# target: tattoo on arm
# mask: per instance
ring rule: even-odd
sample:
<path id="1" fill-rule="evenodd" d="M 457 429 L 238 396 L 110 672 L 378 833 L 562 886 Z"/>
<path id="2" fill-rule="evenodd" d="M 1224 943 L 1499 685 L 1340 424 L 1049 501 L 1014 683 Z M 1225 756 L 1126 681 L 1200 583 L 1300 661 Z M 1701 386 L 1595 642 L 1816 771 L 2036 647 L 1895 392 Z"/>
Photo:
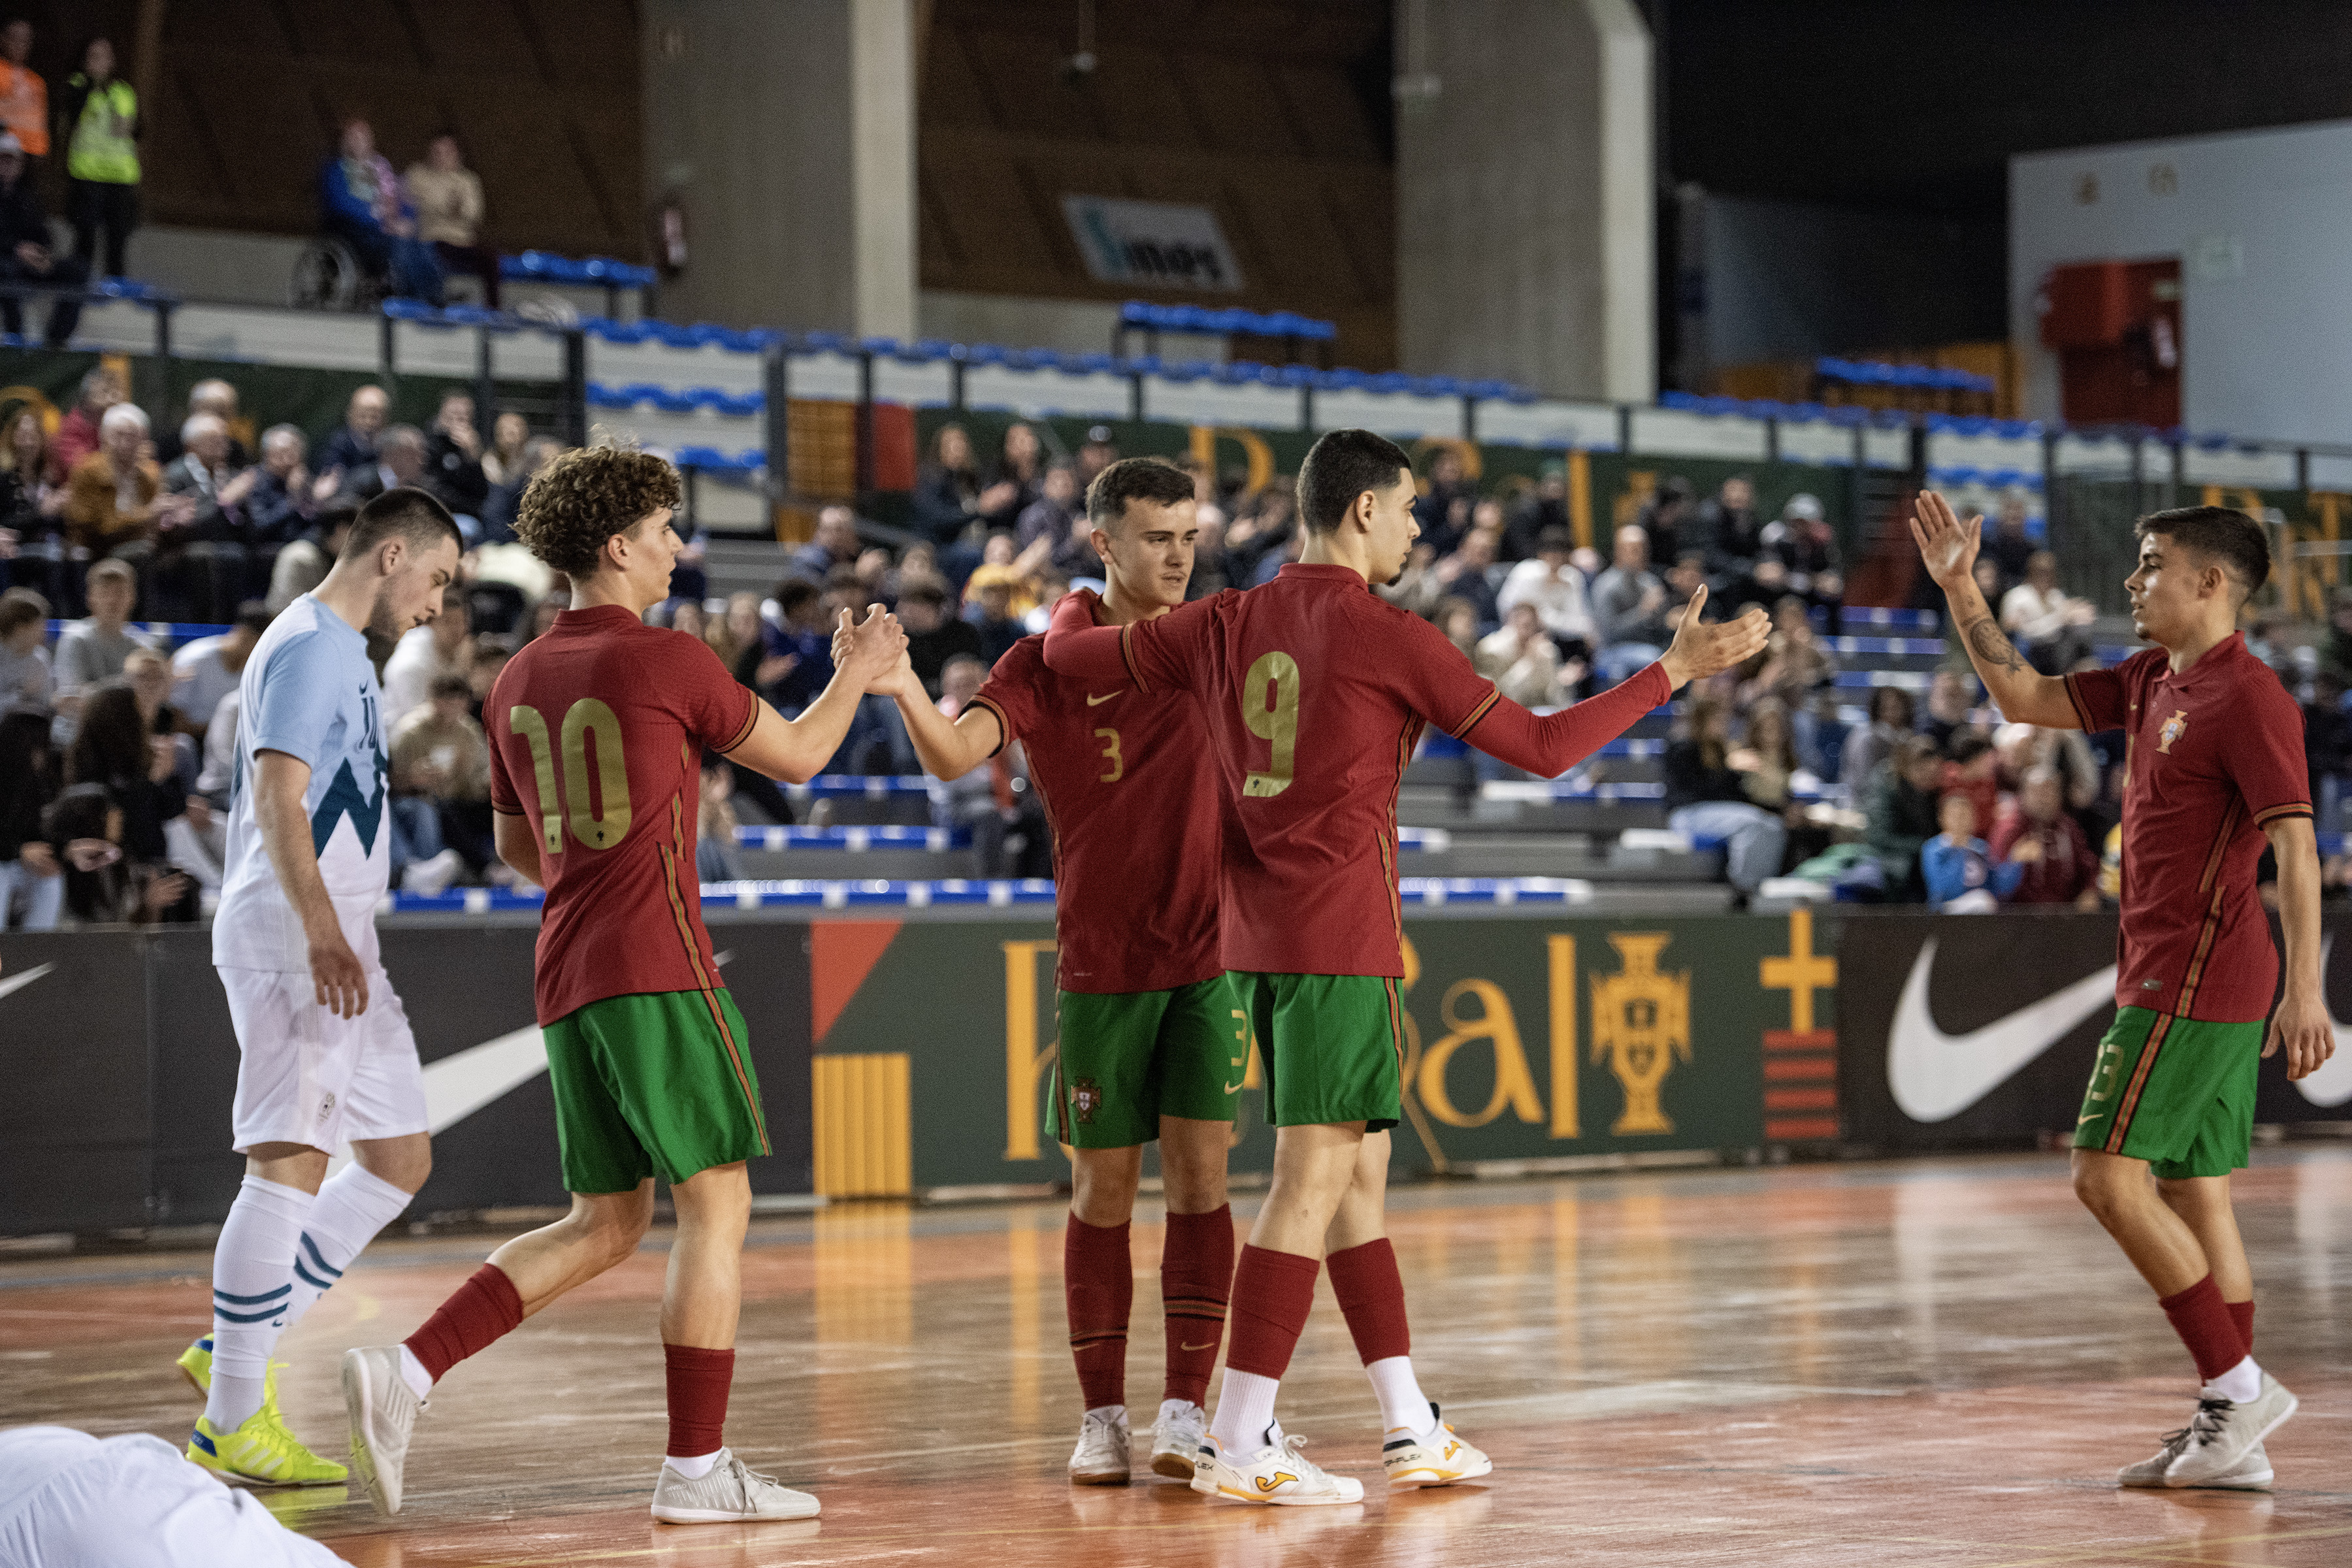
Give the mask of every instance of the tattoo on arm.
<path id="1" fill-rule="evenodd" d="M 1969 650 L 1982 667 L 2014 674 L 2029 668 L 2027 662 L 1989 615 L 1972 622 L 1964 632 Z"/>

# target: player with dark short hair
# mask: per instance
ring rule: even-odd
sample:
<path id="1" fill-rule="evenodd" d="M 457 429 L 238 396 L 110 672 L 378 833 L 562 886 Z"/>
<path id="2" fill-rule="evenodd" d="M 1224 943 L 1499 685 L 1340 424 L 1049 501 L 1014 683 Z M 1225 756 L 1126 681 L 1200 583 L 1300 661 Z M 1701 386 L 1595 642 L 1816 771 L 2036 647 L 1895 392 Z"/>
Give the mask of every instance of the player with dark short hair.
<path id="1" fill-rule="evenodd" d="M 2297 1400 L 2252 1357 L 2252 1279 L 2230 1200 L 2230 1173 L 2248 1163 L 2259 1058 L 2284 1049 L 2289 1078 L 2304 1078 L 2331 1056 L 2335 1039 L 2321 989 L 2320 874 L 2298 703 L 2235 630 L 2240 611 L 2270 574 L 2268 541 L 2253 518 L 2219 506 L 2158 511 L 2138 521 L 2138 563 L 2126 582 L 2136 631 L 2154 645 L 2114 668 L 2049 677 L 2035 672 L 2000 630 L 1972 576 L 1983 519 L 1962 525 L 1940 495 L 1921 493 L 1912 531 L 1977 670 L 2008 721 L 2052 728 L 2126 731 L 2116 1020 L 2102 1041 L 2074 1137 L 2074 1189 L 2146 1279 L 2195 1361 L 2202 1384 L 2197 1414 L 2152 1457 L 2118 1471 L 2121 1486 L 2267 1489 L 2273 1477 L 2262 1438 L 2294 1414 Z M 2285 991 L 2273 1016 L 2281 965 L 2254 884 L 2264 846 L 2274 853 L 2286 952 Z"/>
<path id="2" fill-rule="evenodd" d="M 1017 741 L 1054 832 L 1056 891 L 1058 1047 L 1047 1123 L 1071 1154 L 1074 1193 L 1065 1241 L 1066 1304 L 1085 1411 L 1068 1473 L 1074 1485 L 1126 1485 L 1132 1467 L 1123 1379 L 1133 1283 L 1128 1240 L 1145 1143 L 1159 1142 L 1168 1215 L 1161 1265 L 1168 1370 L 1150 1461 L 1157 1473 L 1190 1479 L 1205 1426 L 1204 1397 L 1222 1337 L 1233 1265 L 1233 1227 L 1225 1184 L 1228 1139 L 1247 1059 L 1239 1013 L 1226 983 L 1218 951 L 1219 787 L 1202 705 L 1182 690 L 1139 691 L 1120 681 L 1094 684 L 1048 669 L 1040 635 L 1017 641 L 953 721 L 928 700 L 909 661 L 890 684 L 924 767 L 944 780 L 961 777 Z M 1150 623 L 1183 603 L 1198 531 L 1192 479 L 1158 458 L 1114 461 L 1093 480 L 1086 502 L 1108 584 L 1100 625 Z"/>
<path id="3" fill-rule="evenodd" d="M 503 667 L 485 705 L 498 854 L 520 878 L 547 889 L 535 963 L 536 1002 L 555 1103 L 569 1216 L 506 1243 L 404 1343 L 348 1351 L 341 1368 L 355 1468 L 380 1512 L 398 1512 L 413 1425 L 434 1382 L 530 1315 L 633 1255 L 652 1217 L 656 1175 L 669 1184 L 677 1221 L 661 1314 L 670 1437 L 651 1504 L 654 1518 L 673 1524 L 808 1518 L 818 1501 L 751 1470 L 722 1444 L 740 1294 L 740 1256 L 751 1203 L 746 1160 L 771 1152 L 743 1019 L 726 992 L 700 916 L 695 852 L 702 753 L 712 750 L 772 778 L 808 779 L 840 745 L 864 686 L 899 665 L 905 639 L 878 608 L 854 628 L 845 610 L 839 674 L 798 720 L 788 721 L 735 681 L 698 637 L 643 623 L 646 611 L 665 600 L 681 542 L 670 524 L 681 494 L 677 470 L 653 455 L 599 446 L 554 458 L 523 492 L 515 531 L 536 558 L 571 577 L 572 606 Z"/>
<path id="4" fill-rule="evenodd" d="M 1370 591 L 1400 577 L 1417 533 L 1411 459 L 1395 444 L 1366 430 L 1338 430 L 1318 439 L 1298 476 L 1304 554 L 1260 588 L 1219 594 L 1149 620 L 1102 626 L 1091 594 L 1073 594 L 1056 605 L 1043 649 L 1048 668 L 1097 694 L 1191 692 L 1205 712 L 1229 818 L 1218 878 L 1221 959 L 1259 1047 L 1277 1141 L 1272 1184 L 1235 1270 L 1226 1376 L 1191 1484 L 1204 1494 L 1279 1505 L 1357 1502 L 1362 1485 L 1307 1461 L 1274 1419 L 1275 1394 L 1307 1316 L 1323 1258 L 1382 1409 L 1384 1471 L 1391 1486 L 1440 1486 L 1489 1473 L 1487 1458 L 1441 1422 L 1412 1373 L 1402 1286 L 1382 1218 L 1390 1129 L 1402 1113 L 1403 936 L 1397 879 L 1396 795 L 1423 730 L 1431 722 L 1509 763 L 1555 777 L 1618 735 L 1688 679 L 1728 668 L 1764 647 L 1769 625 L 1760 610 L 1724 626 L 1701 623 L 1702 589 L 1664 658 L 1604 695 L 1541 719 L 1499 694 L 1436 628 Z"/>

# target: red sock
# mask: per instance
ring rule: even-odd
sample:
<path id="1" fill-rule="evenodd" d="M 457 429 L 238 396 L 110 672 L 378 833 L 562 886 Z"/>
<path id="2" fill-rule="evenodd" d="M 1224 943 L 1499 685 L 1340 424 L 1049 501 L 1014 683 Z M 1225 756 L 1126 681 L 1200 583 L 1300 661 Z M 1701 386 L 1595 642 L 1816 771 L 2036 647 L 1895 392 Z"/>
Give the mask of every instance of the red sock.
<path id="1" fill-rule="evenodd" d="M 2159 1300 L 2173 1327 L 2191 1352 L 2201 1379 L 2208 1382 L 2228 1371 L 2247 1356 L 2246 1342 L 2210 1273 L 2188 1289 Z"/>
<path id="2" fill-rule="evenodd" d="M 667 1456 L 690 1458 L 716 1453 L 721 1447 L 735 1355 L 734 1350 L 664 1344 L 669 1431 Z"/>
<path id="3" fill-rule="evenodd" d="M 1167 1214 L 1161 1272 L 1167 1351 L 1167 1371 L 1163 1398 L 1204 1405 L 1207 1387 L 1223 1335 L 1234 1271 L 1234 1233 L 1229 1205 L 1207 1213 L 1192 1215 Z"/>
<path id="4" fill-rule="evenodd" d="M 435 1381 L 438 1381 L 450 1366 L 478 1352 L 518 1326 L 523 1316 L 522 1303 L 513 1283 L 499 1267 L 486 1262 L 404 1342 Z"/>
<path id="5" fill-rule="evenodd" d="M 1231 1338 L 1227 1356 L 1228 1368 L 1277 1380 L 1284 1374 L 1310 1311 L 1319 1265 L 1317 1259 L 1244 1245 L 1234 1276 L 1230 1313 Z"/>
<path id="6" fill-rule="evenodd" d="M 2243 1301 L 2225 1303 L 2237 1327 L 2247 1354 L 2252 1354 L 2252 1333 L 2255 1305 L 2251 1299 Z"/>
<path id="7" fill-rule="evenodd" d="M 1133 1289 L 1129 1224 L 1106 1228 L 1089 1225 L 1071 1215 L 1066 1230 L 1065 1279 L 1071 1348 L 1087 1409 L 1124 1404 L 1124 1369 Z"/>
<path id="8" fill-rule="evenodd" d="M 1390 1239 L 1384 1237 L 1330 1255 L 1327 1261 L 1334 1290 L 1363 1363 L 1410 1354 L 1410 1334 L 1402 1284 Z"/>

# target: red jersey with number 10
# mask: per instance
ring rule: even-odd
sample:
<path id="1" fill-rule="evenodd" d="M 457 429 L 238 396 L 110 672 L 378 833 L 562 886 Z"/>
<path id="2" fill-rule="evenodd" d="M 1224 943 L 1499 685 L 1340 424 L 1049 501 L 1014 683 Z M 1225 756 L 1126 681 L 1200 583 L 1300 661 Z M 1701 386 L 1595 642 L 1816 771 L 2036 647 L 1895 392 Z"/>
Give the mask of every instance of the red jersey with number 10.
<path id="1" fill-rule="evenodd" d="M 535 961 L 536 1010 L 542 1026 L 614 995 L 716 990 L 723 986 L 700 916 L 696 861 L 701 758 L 705 750 L 730 751 L 750 737 L 760 705 L 700 640 L 682 632 L 647 626 L 617 605 L 563 611 L 549 632 L 527 644 L 502 669 L 482 714 L 491 750 L 491 801 L 499 813 L 527 815 L 539 844 L 546 896 Z"/>
<path id="2" fill-rule="evenodd" d="M 1050 671 L 1043 658 L 1043 637 L 1032 635 L 1008 649 L 973 700 L 996 711 L 1006 740 L 1020 740 L 1054 833 L 1056 893 L 1057 984 L 1065 992 L 1121 994 L 1173 989 L 1215 977 L 1222 970 L 1218 943 L 1219 783 L 1201 703 L 1183 691 L 1142 692 L 1120 680 L 1096 687 Z"/>

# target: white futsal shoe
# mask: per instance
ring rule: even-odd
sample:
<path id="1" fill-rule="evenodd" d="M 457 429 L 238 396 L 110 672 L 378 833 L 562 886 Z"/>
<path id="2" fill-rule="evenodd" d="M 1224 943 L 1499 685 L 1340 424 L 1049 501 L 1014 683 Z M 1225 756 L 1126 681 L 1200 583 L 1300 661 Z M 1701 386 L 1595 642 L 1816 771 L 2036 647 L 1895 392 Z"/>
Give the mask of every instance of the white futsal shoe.
<path id="1" fill-rule="evenodd" d="M 667 1464 L 662 1465 L 651 1507 L 652 1518 L 666 1523 L 684 1524 L 803 1520 L 816 1517 L 822 1510 L 818 1498 L 783 1487 L 772 1478 L 751 1470 L 730 1449 L 721 1448 L 711 1469 L 698 1479 L 689 1479 Z"/>
<path id="2" fill-rule="evenodd" d="M 2170 1489 L 2214 1486 L 2221 1477 L 2237 1472 L 2260 1441 L 2295 1413 L 2299 1401 L 2265 1371 L 2255 1400 L 2241 1404 L 2215 1397 L 2201 1398 L 2183 1447 L 2165 1472 L 2164 1484 Z"/>
<path id="3" fill-rule="evenodd" d="M 1202 1406 L 1181 1400 L 1163 1400 L 1154 1426 L 1150 1468 L 1155 1474 L 1188 1481 L 1195 1473 L 1195 1459 L 1207 1434 L 1207 1414 Z"/>
<path id="4" fill-rule="evenodd" d="M 2160 1450 L 2150 1458 L 2120 1468 L 2116 1483 L 2124 1488 L 2158 1489 L 2166 1487 L 2166 1475 L 2172 1462 L 2187 1446 L 2190 1428 L 2185 1427 L 2166 1435 Z M 2263 1446 L 2258 1441 L 2231 1471 L 2198 1484 L 2203 1488 L 2216 1489 L 2269 1490 L 2274 1477 Z"/>
<path id="5" fill-rule="evenodd" d="M 417 1398 L 402 1374 L 399 1345 L 352 1349 L 344 1353 L 341 1364 L 341 1384 L 350 1423 L 352 1469 L 382 1516 L 396 1516 L 403 1504 L 404 1463 L 415 1423 L 426 1403 Z"/>
<path id="6" fill-rule="evenodd" d="M 1123 1405 L 1089 1411 L 1083 1417 L 1078 1441 L 1068 1463 L 1069 1480 L 1073 1486 L 1124 1486 L 1129 1483 L 1131 1468 L 1131 1438 L 1129 1420 Z"/>
<path id="7" fill-rule="evenodd" d="M 1406 1429 L 1391 1429 L 1383 1444 L 1382 1465 L 1390 1486 L 1395 1488 L 1443 1486 L 1486 1476 L 1493 1468 L 1489 1457 L 1462 1438 L 1441 1419 L 1438 1405 L 1431 1402 L 1432 1431 L 1420 1435 Z"/>
<path id="8" fill-rule="evenodd" d="M 1280 1506 L 1360 1504 L 1363 1497 L 1362 1483 L 1351 1478 L 1334 1476 L 1303 1457 L 1304 1437 L 1286 1436 L 1277 1423 L 1269 1429 L 1270 1443 L 1251 1456 L 1228 1455 L 1213 1434 L 1203 1437 L 1191 1485 L 1194 1491 L 1256 1504 Z"/>

